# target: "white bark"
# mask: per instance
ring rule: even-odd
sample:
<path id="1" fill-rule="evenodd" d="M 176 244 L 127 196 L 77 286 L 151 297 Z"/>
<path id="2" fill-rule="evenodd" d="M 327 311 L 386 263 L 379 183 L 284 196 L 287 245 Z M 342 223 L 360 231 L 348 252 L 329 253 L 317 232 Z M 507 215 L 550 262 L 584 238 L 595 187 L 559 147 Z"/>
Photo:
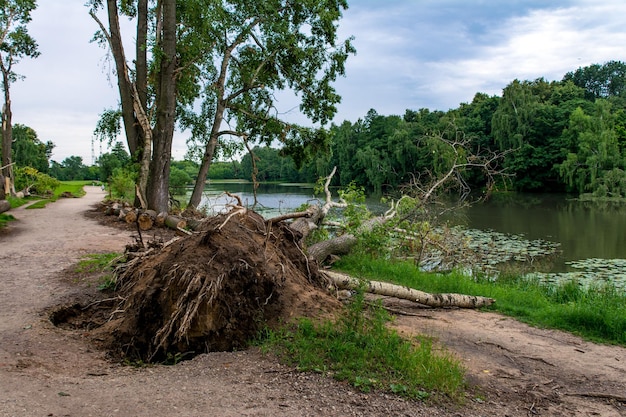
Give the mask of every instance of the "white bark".
<path id="1" fill-rule="evenodd" d="M 367 292 L 375 294 L 394 297 L 411 301 L 432 307 L 448 307 L 471 308 L 478 308 L 491 305 L 496 301 L 494 299 L 485 297 L 451 293 L 435 294 L 424 292 L 407 287 L 376 281 L 363 281 L 351 276 L 331 271 L 320 271 L 335 285 L 341 289 L 358 289 L 365 285 Z"/>

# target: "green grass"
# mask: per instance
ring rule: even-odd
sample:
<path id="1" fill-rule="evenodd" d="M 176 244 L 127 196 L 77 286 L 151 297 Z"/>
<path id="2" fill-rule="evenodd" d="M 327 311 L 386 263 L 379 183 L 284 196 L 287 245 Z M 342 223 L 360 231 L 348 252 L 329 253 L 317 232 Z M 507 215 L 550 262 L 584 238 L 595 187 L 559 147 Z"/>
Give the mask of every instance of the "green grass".
<path id="1" fill-rule="evenodd" d="M 12 215 L 5 213 L 1 213 L 0 216 L 0 229 L 6 226 L 8 222 L 15 220 L 15 219 Z"/>
<path id="2" fill-rule="evenodd" d="M 349 383 L 362 391 L 381 390 L 420 400 L 428 399 L 461 402 L 465 392 L 465 370 L 458 361 L 439 349 L 435 349 L 431 339 L 423 337 L 406 340 L 386 325 L 391 318 L 380 306 L 366 306 L 362 294 L 357 294 L 344 315 L 336 322 L 315 323 L 308 319 L 301 319 L 297 325 L 285 326 L 280 332 L 267 331 L 262 343 L 263 349 L 275 351 L 283 360 L 296 365 L 300 370 L 318 372 Z"/>
<path id="3" fill-rule="evenodd" d="M 75 268 L 75 272 L 88 274 L 99 273 L 103 273 L 98 286 L 98 289 L 103 290 L 110 290 L 114 289 L 116 282 L 113 272 L 115 265 L 123 260 L 124 256 L 115 252 L 107 252 L 109 253 L 93 254 L 89 254 L 83 257 L 77 264 Z"/>
<path id="4" fill-rule="evenodd" d="M 555 287 L 544 285 L 516 276 L 504 276 L 495 281 L 486 279 L 475 279 L 456 272 L 445 274 L 433 274 L 420 271 L 410 262 L 379 260 L 357 255 L 351 255 L 341 259 L 336 267 L 353 275 L 371 279 L 395 283 L 428 292 L 441 293 L 445 292 L 484 296 L 494 298 L 497 302 L 488 308 L 538 327 L 559 329 L 573 333 L 592 341 L 610 344 L 626 345 L 626 294 L 620 293 L 612 286 L 600 286 L 588 289 L 583 288 L 574 281 Z"/>
<path id="5" fill-rule="evenodd" d="M 57 201 L 63 193 L 69 192 L 76 197 L 81 197 L 85 195 L 84 186 L 93 184 L 95 182 L 93 181 L 80 180 L 82 181 L 61 181 L 59 186 L 54 190 L 52 195 L 48 198 L 35 198 L 34 200 L 30 198 L 26 201 L 36 201 L 25 208 L 27 209 L 38 209 L 45 208 L 47 204 Z"/>

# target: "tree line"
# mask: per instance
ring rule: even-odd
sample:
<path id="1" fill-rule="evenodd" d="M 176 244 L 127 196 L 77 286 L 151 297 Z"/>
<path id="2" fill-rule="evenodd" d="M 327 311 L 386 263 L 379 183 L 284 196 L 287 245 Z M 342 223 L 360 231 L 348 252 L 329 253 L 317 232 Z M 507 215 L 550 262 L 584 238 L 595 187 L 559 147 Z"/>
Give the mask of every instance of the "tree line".
<path id="1" fill-rule="evenodd" d="M 418 175 L 444 173 L 452 162 L 452 155 L 442 143 L 442 139 L 449 143 L 463 141 L 468 156 L 483 152 L 505 152 L 498 166 L 510 175 L 498 185 L 500 189 L 531 192 L 558 192 L 589 193 L 599 197 L 626 197 L 626 63 L 616 61 L 580 68 L 565 75 L 562 80 L 549 82 L 542 78 L 530 81 L 513 80 L 504 88 L 501 97 L 477 93 L 471 103 L 463 103 L 457 108 L 446 111 L 432 111 L 428 109 L 407 110 L 403 116 L 383 116 L 372 109 L 361 119 L 332 126 L 328 153 L 315 155 L 304 167 L 321 176 L 337 165 L 339 185 L 346 185 L 353 181 L 376 193 L 397 189 Z M 470 185 L 481 187 L 485 180 L 479 173 L 468 170 L 462 174 Z"/>
<path id="2" fill-rule="evenodd" d="M 240 159 L 214 161 L 205 179 L 250 179 L 255 168 L 257 181 L 312 182 L 328 173 L 337 165 L 336 185 L 345 186 L 353 182 L 375 193 L 391 192 L 409 182 L 412 177 L 429 173 L 437 176 L 449 168 L 452 156 L 441 140 L 453 141 L 463 137 L 467 155 L 474 155 L 482 151 L 508 151 L 500 162 L 500 168 L 511 174 L 498 187 L 517 191 L 589 193 L 599 197 L 626 197 L 626 95 L 626 63 L 614 61 L 580 68 L 565 75 L 562 80 L 549 82 L 541 78 L 531 81 L 514 80 L 505 87 L 500 97 L 477 93 L 471 102 L 447 111 L 407 110 L 404 115 L 381 115 L 372 109 L 361 119 L 354 122 L 348 121 L 330 127 L 324 145 L 313 153 L 302 147 L 298 156 L 288 148 L 278 149 L 267 146 L 255 146 Z M 32 128 L 18 124 L 14 128 L 14 159 L 19 166 L 28 165 L 59 179 L 90 179 L 108 181 L 125 169 L 125 175 L 132 176 L 132 158 L 119 141 L 91 167 L 85 166 L 79 157 L 69 157 L 61 163 L 53 161 L 48 167 L 48 160 L 54 144 L 41 142 Z M 170 191 L 179 195 L 198 179 L 201 162 L 190 157 L 184 161 L 170 161 Z M 480 173 L 466 170 L 463 174 L 469 185 L 480 188 L 485 180 Z"/>
<path id="3" fill-rule="evenodd" d="M 472 101 L 449 111 L 407 110 L 404 115 L 381 116 L 372 108 L 363 119 L 322 128 L 334 118 L 339 98 L 332 83 L 344 73 L 346 60 L 356 52 L 350 39 L 337 38 L 338 23 L 348 6 L 346 0 L 267 0 L 252 2 L 197 0 L 89 0 L 86 5 L 96 30 L 95 39 L 112 54 L 120 97 L 120 107 L 103 112 L 94 136 L 113 147 L 119 136 L 125 137 L 129 160 L 116 169 L 110 166 L 123 157 L 114 149 L 112 159 L 99 161 L 103 173 L 85 167 L 78 156 L 51 165 L 50 172 L 61 179 L 82 175 L 109 179 L 124 168 L 137 186 L 136 203 L 160 211 L 167 210 L 170 190 L 189 178 L 194 185 L 189 205 L 196 208 L 208 175 L 248 176 L 254 173 L 258 180 L 312 181 L 338 166 L 337 184 L 346 185 L 353 182 L 377 193 L 393 190 L 416 178 L 444 174 L 459 157 L 469 159 L 482 152 L 503 152 L 499 168 L 512 175 L 497 185 L 521 191 L 567 191 L 617 197 L 626 195 L 623 149 L 624 139 L 624 63 L 616 61 L 581 68 L 565 75 L 561 81 L 512 81 L 498 97 L 477 93 Z M 22 57 L 38 57 L 36 42 L 27 33 L 26 26 L 37 3 L 33 0 L 9 0 L 0 9 L 0 29 L 6 36 L 0 50 L 5 98 L 2 162 L 4 175 L 11 178 L 13 162 L 9 85 L 19 77 L 12 68 Z M 277 108 L 276 93 L 289 89 L 300 100 L 299 109 L 316 127 L 294 125 L 283 120 Z M 175 125 L 189 134 L 190 159 L 182 168 L 172 163 L 171 148 Z M 119 19 L 129 17 L 136 26 L 132 48 L 123 48 Z M 489 180 L 466 164 L 461 179 L 469 185 L 480 186 Z M 213 165 L 214 160 L 247 151 L 240 163 Z M 280 142 L 282 159 L 267 146 Z M 194 178 L 193 163 L 199 169 Z"/>

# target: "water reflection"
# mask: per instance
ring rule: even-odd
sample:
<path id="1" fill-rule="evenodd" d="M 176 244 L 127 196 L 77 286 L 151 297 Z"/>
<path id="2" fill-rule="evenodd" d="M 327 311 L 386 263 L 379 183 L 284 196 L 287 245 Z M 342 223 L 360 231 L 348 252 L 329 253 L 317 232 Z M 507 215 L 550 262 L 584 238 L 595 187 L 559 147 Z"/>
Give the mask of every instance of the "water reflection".
<path id="1" fill-rule="evenodd" d="M 461 210 L 463 220 L 457 222 L 471 228 L 521 235 L 530 240 L 541 239 L 560 243 L 563 253 L 555 262 L 552 272 L 573 270 L 565 262 L 591 258 L 621 259 L 626 257 L 626 205 L 611 203 L 599 203 L 583 202 L 572 199 L 565 195 L 516 195 L 497 199 Z"/>
<path id="2" fill-rule="evenodd" d="M 574 270 L 566 263 L 592 258 L 607 259 L 626 259 L 626 204 L 580 202 L 565 195 L 514 194 L 495 197 L 488 202 L 461 209 L 447 219 L 452 225 L 462 225 L 470 229 L 491 230 L 502 233 L 522 236 L 528 240 L 543 240 L 560 243 L 562 252 L 544 272 L 566 272 Z M 260 184 L 258 191 L 258 204 L 255 210 L 268 217 L 291 211 L 303 205 L 318 202 L 324 197 L 314 195 L 314 184 L 298 184 L 278 183 L 276 184 Z M 208 214 L 214 214 L 224 209 L 224 205 L 234 201 L 222 194 L 226 191 L 239 195 L 244 205 L 251 206 L 254 202 L 252 184 L 248 182 L 212 182 L 206 187 L 201 206 L 206 206 Z M 376 198 L 369 198 L 367 202 L 368 208 L 379 214 L 386 209 Z"/>

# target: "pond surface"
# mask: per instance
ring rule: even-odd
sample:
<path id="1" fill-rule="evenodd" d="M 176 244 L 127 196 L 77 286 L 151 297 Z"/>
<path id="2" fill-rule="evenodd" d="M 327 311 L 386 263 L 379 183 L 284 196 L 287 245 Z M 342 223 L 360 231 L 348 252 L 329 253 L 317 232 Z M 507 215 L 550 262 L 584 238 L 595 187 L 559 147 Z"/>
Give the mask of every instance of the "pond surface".
<path id="1" fill-rule="evenodd" d="M 540 239 L 559 243 L 562 253 L 554 262 L 551 272 L 572 271 L 571 262 L 594 258 L 607 259 L 626 259 L 626 204 L 581 202 L 564 195 L 554 195 L 520 194 L 496 199 L 461 210 L 455 218 L 455 222 L 471 228 L 522 236 L 528 240 Z"/>
<path id="2" fill-rule="evenodd" d="M 263 214 L 266 218 L 290 212 L 304 204 L 318 203 L 323 204 L 325 196 L 320 195 L 314 196 L 314 184 L 304 183 L 260 183 L 257 192 L 257 205 L 254 210 Z M 224 194 L 225 191 L 239 196 L 245 206 L 251 207 L 254 203 L 253 183 L 237 181 L 210 182 L 205 188 L 200 207 L 205 207 L 210 215 L 224 210 L 226 204 L 233 203 L 234 199 Z M 384 210 L 383 206 L 378 199 L 372 198 L 366 202 L 369 208 L 378 212 Z M 335 193 L 332 198 L 337 198 Z"/>
<path id="3" fill-rule="evenodd" d="M 555 281 L 564 278 L 574 278 L 584 282 L 599 277 L 612 282 L 617 278 L 620 287 L 626 287 L 626 204 L 580 202 L 566 195 L 542 194 L 517 194 L 500 196 L 489 201 L 459 210 L 447 220 L 450 224 L 488 232 L 496 232 L 498 242 L 505 236 L 511 236 L 516 243 L 521 239 L 533 242 L 550 242 L 560 245 L 558 255 L 550 257 L 550 262 L 541 262 L 539 269 L 542 280 Z M 266 217 L 288 212 L 304 204 L 319 201 L 320 196 L 314 196 L 312 184 L 284 184 L 261 184 L 258 190 L 258 204 L 255 209 Z M 252 184 L 247 182 L 213 182 L 206 187 L 201 206 L 206 205 L 209 215 L 224 210 L 226 204 L 233 203 L 233 199 L 224 195 L 224 191 L 237 194 L 245 205 L 250 206 L 254 203 Z M 373 198 L 366 201 L 372 211 L 380 213 L 386 208 Z"/>

